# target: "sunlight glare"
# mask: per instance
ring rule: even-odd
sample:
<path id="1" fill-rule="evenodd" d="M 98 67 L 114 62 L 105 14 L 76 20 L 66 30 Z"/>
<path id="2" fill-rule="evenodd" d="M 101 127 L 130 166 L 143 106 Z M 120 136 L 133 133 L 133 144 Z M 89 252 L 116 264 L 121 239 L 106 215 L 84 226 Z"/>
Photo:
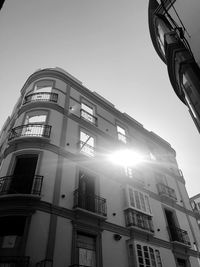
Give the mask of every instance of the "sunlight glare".
<path id="1" fill-rule="evenodd" d="M 124 166 L 134 166 L 140 163 L 144 160 L 144 157 L 140 153 L 126 149 L 127 150 L 120 150 L 113 153 L 109 155 L 109 160 L 113 163 L 117 165 Z"/>

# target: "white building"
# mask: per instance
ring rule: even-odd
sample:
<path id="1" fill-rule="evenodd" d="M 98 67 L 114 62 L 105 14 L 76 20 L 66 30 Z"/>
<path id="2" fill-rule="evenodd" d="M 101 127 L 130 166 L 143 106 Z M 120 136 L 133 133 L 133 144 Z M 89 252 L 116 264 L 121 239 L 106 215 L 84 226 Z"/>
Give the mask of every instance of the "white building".
<path id="1" fill-rule="evenodd" d="M 152 132 L 147 131 L 141 124 L 126 114 L 119 111 L 108 101 L 96 93 L 85 88 L 82 83 L 61 69 L 57 68 L 50 68 L 37 71 L 30 76 L 22 88 L 20 97 L 13 112 L 4 125 L 0 136 L 1 158 L 0 181 L 0 266 L 40 267 L 49 266 L 58 267 L 69 266 L 80 267 L 84 266 L 99 267 L 124 267 L 199 266 L 198 262 L 200 242 L 200 234 L 194 213 L 193 213 L 185 186 L 185 181 L 176 161 L 176 154 L 170 144 Z"/>

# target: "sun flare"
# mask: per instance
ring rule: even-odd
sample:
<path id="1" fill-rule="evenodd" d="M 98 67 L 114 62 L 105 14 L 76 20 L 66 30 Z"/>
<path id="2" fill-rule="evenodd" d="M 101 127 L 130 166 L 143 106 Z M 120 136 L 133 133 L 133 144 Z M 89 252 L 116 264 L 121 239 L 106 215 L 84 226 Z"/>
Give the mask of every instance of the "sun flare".
<path id="1" fill-rule="evenodd" d="M 110 157 L 108 157 L 111 162 L 117 165 L 124 166 L 134 166 L 140 163 L 144 160 L 144 157 L 140 153 L 126 149 L 127 150 L 122 150 L 116 151 L 113 153 L 108 156 Z"/>

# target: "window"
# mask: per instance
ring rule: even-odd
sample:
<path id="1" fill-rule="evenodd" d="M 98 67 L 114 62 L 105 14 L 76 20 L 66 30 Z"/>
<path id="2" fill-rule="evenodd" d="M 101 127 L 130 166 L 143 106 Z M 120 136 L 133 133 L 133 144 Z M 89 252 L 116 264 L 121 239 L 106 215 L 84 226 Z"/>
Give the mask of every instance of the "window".
<path id="1" fill-rule="evenodd" d="M 82 233 L 78 233 L 77 236 L 77 242 L 78 262 L 78 266 L 85 266 L 92 267 L 96 267 L 96 238 L 93 236 L 87 235 Z"/>
<path id="2" fill-rule="evenodd" d="M 137 251 L 137 255 L 138 267 L 162 267 L 162 263 L 159 250 L 156 250 L 151 247 L 145 246 L 143 246 L 139 244 L 136 245 Z"/>
<path id="3" fill-rule="evenodd" d="M 124 167 L 125 171 L 125 175 L 130 178 L 133 178 L 133 169 L 130 167 L 126 166 Z"/>
<path id="4" fill-rule="evenodd" d="M 80 133 L 80 152 L 90 157 L 94 157 L 94 137 L 93 137 L 89 134 L 81 130 Z"/>
<path id="5" fill-rule="evenodd" d="M 176 241 L 182 243 L 186 245 L 191 246 L 191 245 L 187 231 L 184 230 L 177 227 L 178 225 L 178 221 L 175 213 L 174 210 L 164 209 L 167 222 L 169 231 L 169 236 L 171 241 Z"/>
<path id="6" fill-rule="evenodd" d="M 33 123 L 45 123 L 46 121 L 46 117 L 48 116 L 44 115 L 38 115 L 28 116 L 27 114 L 26 120 L 26 124 Z"/>
<path id="7" fill-rule="evenodd" d="M 125 129 L 118 125 L 117 126 L 117 130 L 118 140 L 126 144 L 127 142 L 127 138 Z"/>
<path id="8" fill-rule="evenodd" d="M 142 229 L 153 233 L 154 231 L 153 223 L 152 220 L 152 216 L 144 214 L 138 211 L 133 210 L 129 208 L 125 212 L 125 216 L 126 226 L 129 227 L 135 227 L 140 228 Z"/>
<path id="9" fill-rule="evenodd" d="M 22 216 L 10 216 L 6 217 L 2 217 L 0 220 L 0 232 L 1 248 L 14 248 L 20 243 L 16 242 L 18 238 L 18 242 L 19 240 L 19 238 L 23 236 L 26 221 L 26 217 Z"/>
<path id="10" fill-rule="evenodd" d="M 160 183 L 164 185 L 167 185 L 167 178 L 164 174 L 160 173 L 155 173 L 156 181 L 158 183 Z"/>
<path id="11" fill-rule="evenodd" d="M 81 208 L 94 212 L 96 211 L 95 206 L 95 177 L 81 171 L 80 170 L 79 177 L 79 183 L 78 194 L 79 192 L 78 199 L 78 206 Z"/>
<path id="12" fill-rule="evenodd" d="M 54 93 L 52 93 L 53 85 L 54 87 L 54 81 L 48 80 L 44 80 L 37 82 L 32 91 L 27 94 L 24 99 L 24 104 L 31 102 L 38 101 L 46 101 L 57 102 L 58 98 L 58 94 Z"/>
<path id="13" fill-rule="evenodd" d="M 156 16 L 156 30 L 157 42 L 159 49 L 160 47 L 160 52 L 161 52 L 163 57 L 165 58 L 165 34 L 169 33 L 170 32 L 172 28 L 169 22 L 164 15 L 160 15 L 160 14 Z"/>
<path id="14" fill-rule="evenodd" d="M 41 112 L 37 112 L 36 114 L 35 112 L 33 113 L 31 115 L 31 113 L 26 116 L 25 121 L 25 126 L 22 130 L 22 135 L 25 136 L 43 136 L 45 130 L 45 126 L 44 125 L 46 121 L 47 117 L 47 114 L 44 114 L 48 112 L 41 114 Z"/>
<path id="15" fill-rule="evenodd" d="M 127 166 L 124 167 L 125 174 L 127 177 L 131 179 L 135 182 L 140 183 L 138 184 L 143 185 L 145 184 L 144 179 L 144 177 L 143 177 L 141 172 L 140 171 Z"/>
<path id="16" fill-rule="evenodd" d="M 128 198 L 129 206 L 132 208 L 148 214 L 151 214 L 151 210 L 150 206 L 149 199 L 148 195 L 145 194 L 139 191 L 132 188 L 133 187 L 128 187 Z"/>
<path id="17" fill-rule="evenodd" d="M 184 91 L 185 99 L 187 103 L 188 107 L 192 114 L 195 119 L 197 119 L 197 113 L 196 115 L 197 110 L 195 110 L 195 104 L 199 104 L 194 102 L 196 101 L 196 99 L 195 95 L 192 100 L 192 96 L 194 93 L 192 87 L 185 75 L 183 74 L 182 78 L 183 90 Z"/>
<path id="18" fill-rule="evenodd" d="M 12 129 L 9 134 L 8 140 L 12 140 L 12 139 L 25 136 L 30 137 L 42 137 L 49 138 L 50 136 L 51 131 L 51 127 L 50 125 L 46 125 L 46 122 L 48 113 L 49 112 L 41 110 L 43 111 L 37 110 L 39 111 L 33 111 L 28 113 L 25 118 L 24 123 L 23 125 L 12 128 Z"/>
<path id="19" fill-rule="evenodd" d="M 34 92 L 51 92 L 54 85 L 54 81 L 52 80 L 42 80 L 38 81 L 35 85 L 34 90 Z"/>
<path id="20" fill-rule="evenodd" d="M 165 55 L 164 39 L 164 35 L 165 33 L 161 24 L 158 24 L 157 28 L 158 32 L 158 34 L 157 38 L 160 48 L 162 51 L 163 55 Z"/>
<path id="21" fill-rule="evenodd" d="M 96 125 L 97 123 L 97 119 L 94 115 L 94 108 L 84 103 L 81 103 L 81 118 L 83 118 L 91 123 Z"/>
<path id="22" fill-rule="evenodd" d="M 177 258 L 177 263 L 178 265 L 176 266 L 181 267 L 187 267 L 188 265 L 187 266 L 187 261 L 185 259 Z"/>

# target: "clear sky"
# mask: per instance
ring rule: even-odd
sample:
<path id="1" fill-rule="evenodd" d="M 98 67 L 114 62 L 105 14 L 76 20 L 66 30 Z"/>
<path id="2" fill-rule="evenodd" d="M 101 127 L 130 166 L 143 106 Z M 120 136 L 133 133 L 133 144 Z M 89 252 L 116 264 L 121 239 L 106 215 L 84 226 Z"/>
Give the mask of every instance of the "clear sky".
<path id="1" fill-rule="evenodd" d="M 200 193 L 200 137 L 186 108 L 175 95 L 169 81 L 166 67 L 155 52 L 150 39 L 148 28 L 148 0 L 16 0 L 6 0 L 0 14 L 0 85 L 1 89 L 0 122 L 0 128 L 10 113 L 20 94 L 20 90 L 28 77 L 39 68 L 52 67 L 61 67 L 83 82 L 88 89 L 97 92 L 110 101 L 121 111 L 125 112 L 143 124 L 145 128 L 156 133 L 169 142 L 176 151 L 178 164 L 184 175 L 189 196 Z"/>

